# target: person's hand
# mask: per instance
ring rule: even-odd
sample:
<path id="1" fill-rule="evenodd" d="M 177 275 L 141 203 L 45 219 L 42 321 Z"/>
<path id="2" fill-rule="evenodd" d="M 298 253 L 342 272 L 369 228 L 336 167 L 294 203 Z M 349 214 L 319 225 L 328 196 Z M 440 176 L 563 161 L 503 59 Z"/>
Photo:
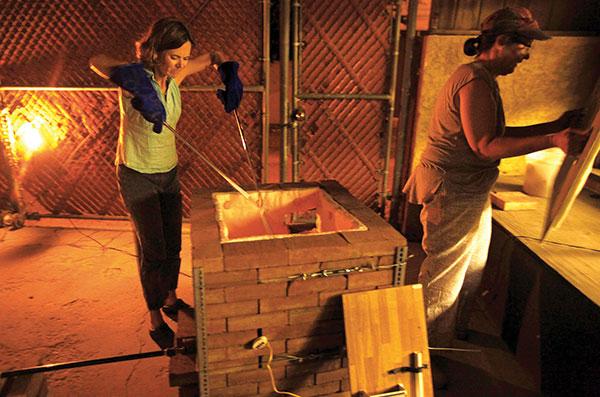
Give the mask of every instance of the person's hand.
<path id="1" fill-rule="evenodd" d="M 580 124 L 585 115 L 584 108 L 580 108 L 569 110 L 563 113 L 557 120 L 559 126 L 559 130 L 563 130 L 572 127 L 579 127 L 581 128 Z"/>
<path id="2" fill-rule="evenodd" d="M 164 106 L 151 82 L 150 78 L 140 62 L 117 66 L 110 75 L 110 81 L 127 91 L 131 93 L 134 97 L 131 101 L 132 106 L 141 113 L 145 120 L 153 124 L 153 130 L 156 134 L 161 133 L 163 124 L 166 120 L 166 112 Z"/>
<path id="3" fill-rule="evenodd" d="M 242 99 L 243 91 L 243 85 L 238 76 L 238 72 L 239 64 L 234 61 L 228 61 L 223 63 L 217 68 L 222 81 L 225 86 L 225 90 L 217 89 L 217 96 L 223 104 L 227 113 L 229 113 L 238 108 Z"/>
<path id="4" fill-rule="evenodd" d="M 568 128 L 552 136 L 552 141 L 555 146 L 561 148 L 565 154 L 573 156 L 579 155 L 583 150 L 590 136 L 592 129 L 583 130 L 572 128 Z"/>
<path id="5" fill-rule="evenodd" d="M 217 51 L 210 53 L 211 61 L 211 65 L 217 69 L 221 64 L 225 62 L 225 58 L 222 52 L 218 51 Z"/>

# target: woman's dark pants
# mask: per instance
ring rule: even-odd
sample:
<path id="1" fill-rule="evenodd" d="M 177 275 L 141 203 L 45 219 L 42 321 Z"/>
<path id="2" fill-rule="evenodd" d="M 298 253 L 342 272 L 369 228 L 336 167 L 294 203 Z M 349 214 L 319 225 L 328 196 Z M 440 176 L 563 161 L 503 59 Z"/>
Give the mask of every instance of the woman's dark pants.
<path id="1" fill-rule="evenodd" d="M 118 180 L 121 196 L 134 224 L 138 259 L 138 265 L 144 297 L 149 310 L 159 310 L 163 305 L 169 291 L 177 288 L 180 263 L 182 216 L 182 198 L 177 166 L 167 173 L 143 174 L 119 164 L 117 171 Z"/>

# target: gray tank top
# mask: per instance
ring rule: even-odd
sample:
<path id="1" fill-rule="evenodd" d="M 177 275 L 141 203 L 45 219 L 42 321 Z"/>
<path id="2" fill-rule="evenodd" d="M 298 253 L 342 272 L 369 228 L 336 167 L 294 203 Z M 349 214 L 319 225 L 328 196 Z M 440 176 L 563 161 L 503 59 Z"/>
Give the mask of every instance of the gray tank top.
<path id="1" fill-rule="evenodd" d="M 469 146 L 461 124 L 459 90 L 473 80 L 480 79 L 488 85 L 495 99 L 497 116 L 496 135 L 500 136 L 504 135 L 505 127 L 505 118 L 498 85 L 494 77 L 484 68 L 480 62 L 477 61 L 459 66 L 445 84 L 436 102 L 433 113 L 427 143 L 425 148 L 421 155 L 420 161 L 413 171 L 403 190 L 408 196 L 410 201 L 421 204 L 428 201 L 434 193 L 442 187 L 446 192 L 470 193 L 477 194 L 489 192 L 498 175 L 499 160 L 488 161 L 477 157 Z"/>

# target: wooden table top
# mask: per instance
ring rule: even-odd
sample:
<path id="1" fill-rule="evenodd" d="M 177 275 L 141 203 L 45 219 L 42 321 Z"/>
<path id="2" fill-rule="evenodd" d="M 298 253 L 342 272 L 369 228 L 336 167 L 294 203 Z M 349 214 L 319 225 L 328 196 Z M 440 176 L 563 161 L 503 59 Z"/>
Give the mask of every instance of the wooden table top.
<path id="1" fill-rule="evenodd" d="M 549 231 L 544 242 L 540 242 L 549 199 L 543 198 L 533 198 L 538 201 L 537 208 L 532 210 L 506 211 L 493 208 L 493 220 L 522 242 L 527 247 L 550 267 L 592 301 L 600 306 L 600 196 L 584 188 L 577 199 L 563 224 L 558 228 Z M 494 187 L 494 191 L 522 191 L 523 176 L 501 176 Z"/>

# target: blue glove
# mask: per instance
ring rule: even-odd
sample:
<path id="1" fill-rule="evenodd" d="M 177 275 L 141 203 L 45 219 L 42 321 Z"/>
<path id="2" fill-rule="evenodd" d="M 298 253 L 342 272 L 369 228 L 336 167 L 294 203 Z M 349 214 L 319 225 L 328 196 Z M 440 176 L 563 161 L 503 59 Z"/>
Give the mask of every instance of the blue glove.
<path id="1" fill-rule="evenodd" d="M 237 74 L 239 66 L 238 62 L 232 61 L 228 61 L 223 63 L 217 68 L 222 81 L 225 86 L 225 90 L 217 89 L 217 96 L 223 104 L 227 113 L 229 113 L 235 109 L 237 109 L 242 99 L 243 91 L 243 85 Z"/>
<path id="2" fill-rule="evenodd" d="M 131 101 L 132 106 L 141 113 L 142 116 L 149 122 L 154 124 L 153 131 L 158 134 L 161 133 L 163 122 L 166 121 L 166 111 L 147 73 L 140 62 L 117 66 L 110 76 L 110 81 L 133 94 L 134 98 Z"/>

